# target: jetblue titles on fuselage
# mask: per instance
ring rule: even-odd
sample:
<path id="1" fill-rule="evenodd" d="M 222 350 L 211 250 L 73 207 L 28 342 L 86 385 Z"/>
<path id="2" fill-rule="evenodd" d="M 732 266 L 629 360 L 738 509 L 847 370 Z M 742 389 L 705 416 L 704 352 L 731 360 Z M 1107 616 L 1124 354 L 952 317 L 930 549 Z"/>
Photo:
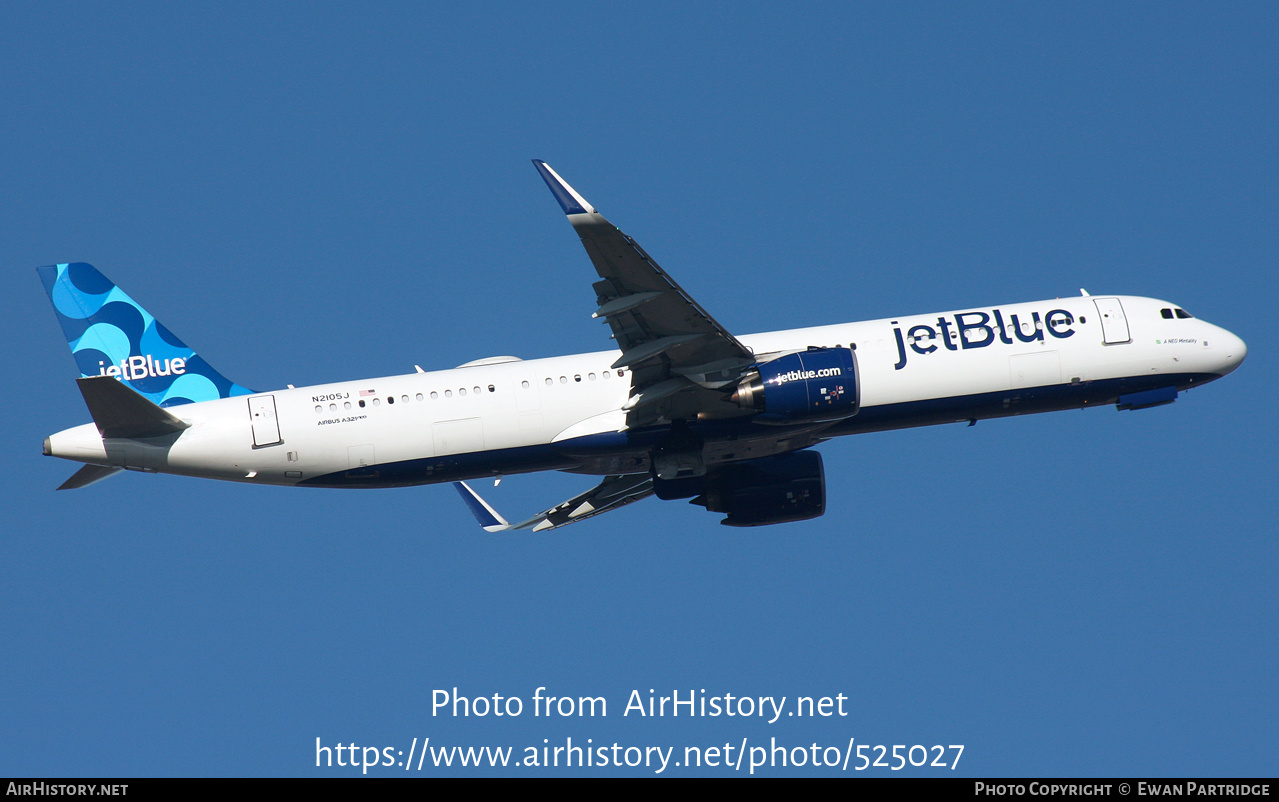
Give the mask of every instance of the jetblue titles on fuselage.
<path id="1" fill-rule="evenodd" d="M 1045 342 L 1045 329 L 1051 337 L 1066 339 L 1074 335 L 1075 317 L 1067 310 L 1057 309 L 1049 311 L 1042 321 L 1038 312 L 1031 312 L 1029 320 L 1023 321 L 1016 312 L 1006 316 L 1000 309 L 994 308 L 989 311 L 974 311 L 955 313 L 953 317 L 937 316 L 935 328 L 930 322 L 904 326 L 896 321 L 892 321 L 899 359 L 893 368 L 900 370 L 906 367 L 908 360 L 907 347 L 917 354 L 926 356 L 939 350 L 938 341 L 945 350 L 953 351 L 988 347 L 998 341 L 1004 344 Z M 904 339 L 902 328 L 906 329 Z"/>

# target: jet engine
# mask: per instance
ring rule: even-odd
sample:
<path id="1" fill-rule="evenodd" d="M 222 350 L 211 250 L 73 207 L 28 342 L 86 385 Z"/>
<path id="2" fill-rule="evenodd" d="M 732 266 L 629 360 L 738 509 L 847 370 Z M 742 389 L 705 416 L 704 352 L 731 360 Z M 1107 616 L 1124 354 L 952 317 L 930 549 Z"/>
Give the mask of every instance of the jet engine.
<path id="1" fill-rule="evenodd" d="M 744 377 L 733 391 L 731 399 L 741 407 L 759 412 L 762 417 L 781 421 L 802 420 L 842 419 L 856 414 L 860 404 L 859 378 L 855 354 L 849 348 L 810 348 L 806 351 L 789 354 L 759 365 Z"/>
<path id="2" fill-rule="evenodd" d="M 704 475 L 674 479 L 654 478 L 654 492 L 660 498 L 666 500 L 686 498 L 712 512 L 728 513 L 721 523 L 732 526 L 753 526 L 804 520 L 821 516 L 825 512 L 824 473 L 821 455 L 814 451 L 800 451 L 715 466 Z"/>
<path id="3" fill-rule="evenodd" d="M 754 526 L 804 520 L 822 516 L 825 505 L 823 464 L 820 453 L 813 451 L 801 451 L 725 465 L 715 469 L 706 476 L 702 494 L 689 502 L 703 506 L 709 511 L 728 513 L 721 523 L 730 526 Z"/>

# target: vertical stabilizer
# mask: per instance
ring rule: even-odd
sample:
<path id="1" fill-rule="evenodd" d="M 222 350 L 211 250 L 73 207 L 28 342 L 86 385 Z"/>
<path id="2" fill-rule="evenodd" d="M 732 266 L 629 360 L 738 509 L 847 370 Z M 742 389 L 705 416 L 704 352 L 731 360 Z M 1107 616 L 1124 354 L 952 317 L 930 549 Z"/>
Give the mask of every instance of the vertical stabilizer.
<path id="1" fill-rule="evenodd" d="M 37 268 L 79 368 L 81 377 L 113 376 L 153 403 L 163 407 L 249 394 L 254 392 L 225 378 L 112 282 L 88 263 L 69 263 Z"/>

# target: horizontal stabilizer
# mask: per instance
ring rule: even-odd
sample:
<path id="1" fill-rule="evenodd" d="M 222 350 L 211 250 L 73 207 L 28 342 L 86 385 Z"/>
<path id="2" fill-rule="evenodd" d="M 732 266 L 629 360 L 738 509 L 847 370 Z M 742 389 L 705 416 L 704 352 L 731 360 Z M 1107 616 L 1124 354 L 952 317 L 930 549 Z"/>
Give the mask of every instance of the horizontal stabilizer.
<path id="1" fill-rule="evenodd" d="M 77 382 L 93 419 L 103 438 L 146 438 L 178 433 L 190 426 L 166 410 L 156 405 L 111 376 L 81 377 Z"/>
<path id="2" fill-rule="evenodd" d="M 86 464 L 56 489 L 59 490 L 78 489 L 95 483 L 115 474 L 124 469 L 118 467 L 109 467 L 90 464 Z"/>

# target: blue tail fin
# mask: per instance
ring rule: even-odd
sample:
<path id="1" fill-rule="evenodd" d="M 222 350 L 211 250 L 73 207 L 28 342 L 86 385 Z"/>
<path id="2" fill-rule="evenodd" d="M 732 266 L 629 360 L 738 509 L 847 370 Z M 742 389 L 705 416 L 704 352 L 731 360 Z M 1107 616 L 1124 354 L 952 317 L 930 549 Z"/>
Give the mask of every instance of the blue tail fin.
<path id="1" fill-rule="evenodd" d="M 72 263 L 37 268 L 83 377 L 106 375 L 114 376 L 152 402 L 163 407 L 249 394 L 254 392 L 225 378 L 101 273 L 88 263 Z"/>

